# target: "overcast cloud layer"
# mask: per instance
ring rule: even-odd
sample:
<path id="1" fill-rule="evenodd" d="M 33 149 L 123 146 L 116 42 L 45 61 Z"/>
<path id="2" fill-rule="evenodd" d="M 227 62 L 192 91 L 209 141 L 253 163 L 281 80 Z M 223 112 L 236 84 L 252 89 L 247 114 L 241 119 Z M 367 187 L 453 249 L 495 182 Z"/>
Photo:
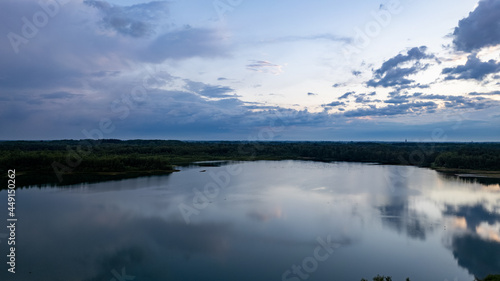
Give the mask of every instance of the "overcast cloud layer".
<path id="1" fill-rule="evenodd" d="M 320 0 L 307 2 L 225 1 L 148 1 L 7 0 L 0 3 L 0 62 L 0 139 L 121 138 L 148 138 L 198 140 L 331 140 L 500 141 L 500 0 L 462 1 L 440 0 L 433 4 L 410 1 L 360 1 L 356 3 Z"/>

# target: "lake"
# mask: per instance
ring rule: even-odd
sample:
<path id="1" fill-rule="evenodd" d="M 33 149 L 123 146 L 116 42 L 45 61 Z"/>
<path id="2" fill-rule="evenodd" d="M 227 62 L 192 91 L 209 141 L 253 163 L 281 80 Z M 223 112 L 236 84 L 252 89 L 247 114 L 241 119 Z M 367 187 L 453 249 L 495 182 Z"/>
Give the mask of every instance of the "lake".
<path id="1" fill-rule="evenodd" d="M 0 280 L 45 281 L 97 280 L 114 281 L 133 280 L 140 281 L 155 280 L 253 280 L 353 280 L 369 279 L 378 274 L 391 276 L 396 280 L 468 280 L 494 273 L 500 273 L 500 188 L 498 184 L 485 184 L 442 174 L 432 170 L 414 167 L 347 163 L 327 163 L 300 161 L 257 161 L 183 167 L 174 174 L 60 187 L 49 186 L 16 189 L 16 274 L 7 272 L 7 228 L 0 232 L 0 252 L 3 258 Z M 7 190 L 1 190 L 0 202 L 7 202 Z M 8 212 L 6 208 L 1 213 L 5 226 Z"/>

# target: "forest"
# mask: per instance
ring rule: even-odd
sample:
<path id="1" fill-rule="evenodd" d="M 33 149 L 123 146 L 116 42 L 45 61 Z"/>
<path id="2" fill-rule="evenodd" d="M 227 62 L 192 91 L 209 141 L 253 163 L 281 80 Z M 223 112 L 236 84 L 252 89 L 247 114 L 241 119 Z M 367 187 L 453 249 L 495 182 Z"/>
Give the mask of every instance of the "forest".
<path id="1" fill-rule="evenodd" d="M 175 166 L 188 165 L 197 161 L 220 160 L 241 160 L 245 161 L 262 160 L 282 160 L 343 161 L 416 166 L 450 170 L 500 171 L 500 143 L 427 143 L 405 142 L 256 142 L 234 141 L 187 141 L 165 140 L 128 140 L 105 139 L 101 140 L 65 140 L 43 141 L 0 141 L 0 168 L 4 171 L 15 168 L 17 173 L 29 175 L 36 181 L 67 183 L 78 182 L 83 174 L 88 179 L 94 177 L 98 180 L 105 178 L 112 178 L 171 172 L 175 171 Z"/>

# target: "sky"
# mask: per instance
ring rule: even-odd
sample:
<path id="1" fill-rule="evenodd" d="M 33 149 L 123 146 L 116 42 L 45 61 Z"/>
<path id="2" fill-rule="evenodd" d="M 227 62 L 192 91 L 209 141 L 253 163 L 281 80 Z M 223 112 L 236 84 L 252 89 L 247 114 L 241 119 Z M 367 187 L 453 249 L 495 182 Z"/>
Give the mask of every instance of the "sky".
<path id="1" fill-rule="evenodd" d="M 110 1 L 86 0 L 2 0 L 0 7 L 0 140 L 17 140 L 86 139 L 90 138 L 275 141 L 296 140 L 322 141 L 500 141 L 500 0 L 380 0 L 339 1 L 335 0 L 287 1 L 236 0 Z"/>

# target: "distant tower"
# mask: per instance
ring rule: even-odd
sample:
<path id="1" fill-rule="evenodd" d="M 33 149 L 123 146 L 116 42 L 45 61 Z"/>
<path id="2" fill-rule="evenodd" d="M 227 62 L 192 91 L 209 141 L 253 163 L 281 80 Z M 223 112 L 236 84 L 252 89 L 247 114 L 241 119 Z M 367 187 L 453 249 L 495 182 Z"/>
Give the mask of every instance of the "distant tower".
<path id="1" fill-rule="evenodd" d="M 405 139 L 405 143 L 407 143 L 407 139 Z"/>

